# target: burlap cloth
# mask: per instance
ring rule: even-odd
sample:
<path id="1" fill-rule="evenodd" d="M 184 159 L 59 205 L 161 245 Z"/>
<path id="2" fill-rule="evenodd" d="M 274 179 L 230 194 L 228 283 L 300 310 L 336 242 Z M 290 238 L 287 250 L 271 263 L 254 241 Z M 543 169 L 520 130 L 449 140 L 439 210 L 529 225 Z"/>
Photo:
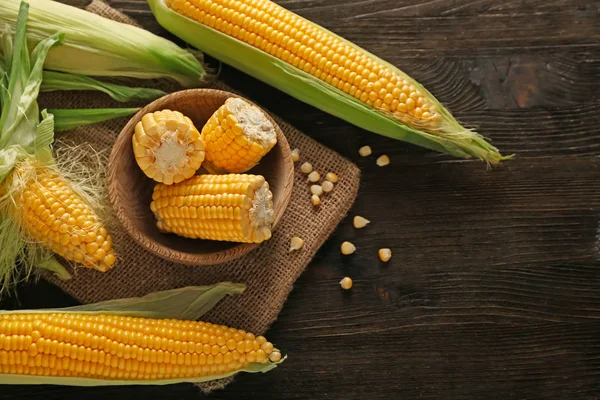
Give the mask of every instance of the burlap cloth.
<path id="1" fill-rule="evenodd" d="M 167 262 L 145 251 L 132 240 L 120 226 L 113 227 L 111 232 L 118 257 L 118 263 L 114 269 L 105 274 L 80 268 L 75 271 L 72 280 L 63 282 L 46 275 L 47 279 L 83 303 L 91 303 L 109 299 L 138 296 L 157 291 L 192 285 L 205 285 L 223 281 L 239 282 L 248 285 L 244 294 L 228 298 L 219 303 L 204 319 L 232 326 L 262 335 L 278 315 L 295 281 L 350 208 L 357 194 L 360 177 L 359 169 L 351 162 L 313 140 L 273 115 L 284 132 L 291 147 L 300 149 L 302 162 L 308 161 L 320 171 L 334 171 L 340 178 L 333 192 L 323 197 L 321 206 L 316 208 L 311 205 L 306 176 L 297 169 L 292 197 L 288 208 L 272 238 L 247 255 L 233 261 L 218 265 L 191 267 Z M 59 136 L 77 144 L 89 143 L 95 150 L 109 153 L 114 141 L 127 119 L 122 118 L 101 124 L 76 129 Z M 40 102 L 42 107 L 61 108 L 118 107 L 108 96 L 90 92 L 57 92 L 41 95 Z M 94 0 L 88 7 L 89 11 L 123 22 L 134 23 L 131 19 L 100 1 Z M 290 238 L 297 235 L 305 240 L 302 250 L 289 253 Z M 232 380 L 227 379 L 202 385 L 204 392 L 223 387 Z M 225 85 L 215 80 L 210 87 L 232 91 Z M 153 82 L 160 86 L 164 89 L 164 83 Z"/>

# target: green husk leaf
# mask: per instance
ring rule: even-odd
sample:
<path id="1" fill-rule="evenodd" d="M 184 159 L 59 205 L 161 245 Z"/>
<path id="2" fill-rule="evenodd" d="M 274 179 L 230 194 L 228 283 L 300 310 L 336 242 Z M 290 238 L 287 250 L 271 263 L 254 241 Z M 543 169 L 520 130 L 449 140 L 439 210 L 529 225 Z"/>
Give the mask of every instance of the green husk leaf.
<path id="1" fill-rule="evenodd" d="M 251 46 L 173 11 L 166 6 L 163 0 L 148 0 L 151 9 L 160 25 L 182 39 L 214 57 L 263 81 L 296 98 L 369 131 L 462 158 L 478 157 L 490 164 L 496 164 L 505 159 L 496 148 L 487 142 L 482 136 L 471 130 L 462 127 L 438 101 L 418 83 L 409 77 L 437 107 L 443 117 L 443 128 L 435 132 L 428 132 L 409 127 L 396 119 L 365 104 L 349 95 L 295 67 Z M 402 76 L 408 76 L 397 68 L 376 57 L 372 56 Z"/>
<path id="2" fill-rule="evenodd" d="M 152 318 L 167 318 L 189 320 L 197 320 L 210 310 L 224 297 L 228 295 L 241 294 L 245 289 L 245 285 L 228 282 L 223 282 L 209 286 L 188 287 L 152 293 L 140 298 L 131 298 L 111 300 L 98 303 L 61 309 L 61 312 L 110 313 L 118 313 L 124 315 Z"/>
<path id="3" fill-rule="evenodd" d="M 55 131 L 67 131 L 82 126 L 102 122 L 116 118 L 129 116 L 140 110 L 140 108 L 99 108 L 95 109 L 49 109 L 47 112 L 54 115 L 54 127 Z"/>
<path id="4" fill-rule="evenodd" d="M 104 82 L 86 76 L 50 71 L 44 71 L 41 89 L 42 92 L 48 92 L 60 90 L 94 90 L 103 92 L 115 100 L 121 102 L 126 102 L 144 100 L 153 100 L 166 95 L 164 91 L 150 88 L 130 87 L 122 85 Z"/>
<path id="5" fill-rule="evenodd" d="M 71 279 L 71 276 L 64 266 L 53 256 L 49 257 L 49 258 L 38 263 L 35 267 L 39 268 L 44 269 L 53 273 L 57 277 L 61 280 L 65 281 Z"/>
<path id="6" fill-rule="evenodd" d="M 188 287 L 149 294 L 140 298 L 114 300 L 88 305 L 58 309 L 0 311 L 4 314 L 37 313 L 75 313 L 124 315 L 151 318 L 187 319 L 196 320 L 211 309 L 225 296 L 242 293 L 245 287 L 243 284 L 236 284 L 228 282 L 223 282 L 211 286 L 195 287 Z M 49 384 L 75 386 L 109 386 L 132 385 L 165 385 L 181 383 L 200 383 L 232 376 L 240 372 L 258 373 L 270 371 L 286 359 L 274 363 L 270 362 L 266 364 L 253 363 L 244 368 L 228 373 L 196 378 L 187 378 L 151 381 L 147 380 L 105 380 L 97 379 L 33 376 L 10 374 L 0 375 L 0 384 L 26 384 L 30 385 Z"/>
<path id="7" fill-rule="evenodd" d="M 160 37 L 140 28 L 108 19 L 75 7 L 49 0 L 29 0 L 31 10 L 29 15 L 27 36 L 31 46 L 57 32 L 64 32 L 66 36 L 64 46 L 52 49 L 46 61 L 46 69 L 92 76 L 124 76 L 144 79 L 165 77 L 175 79 L 185 87 L 196 87 L 201 85 L 205 72 L 202 65 L 194 55 L 166 39 Z M 4 1 L 0 10 L 0 30 L 7 24 L 14 28 L 18 14 L 19 2 L 15 0 Z"/>
<path id="8" fill-rule="evenodd" d="M 54 118 L 53 114 L 49 114 L 46 110 L 42 110 L 41 114 L 42 116 L 42 121 L 37 125 L 36 130 L 35 151 L 36 153 L 46 148 L 52 144 L 54 137 Z"/>

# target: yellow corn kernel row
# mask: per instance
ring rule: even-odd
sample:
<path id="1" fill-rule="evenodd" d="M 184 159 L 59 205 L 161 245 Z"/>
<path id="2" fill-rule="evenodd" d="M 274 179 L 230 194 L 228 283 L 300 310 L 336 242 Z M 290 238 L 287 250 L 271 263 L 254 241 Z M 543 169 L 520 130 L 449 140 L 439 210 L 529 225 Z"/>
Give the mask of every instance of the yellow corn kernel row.
<path id="1" fill-rule="evenodd" d="M 264 155 L 268 153 L 275 145 L 277 141 L 275 129 L 268 117 L 258 108 L 239 98 L 229 98 L 210 118 L 202 130 L 202 135 L 206 144 L 206 162 L 205 167 L 211 172 L 215 173 L 219 172 L 240 173 L 246 172 L 256 165 Z"/>
<path id="2" fill-rule="evenodd" d="M 79 263 L 89 268 L 93 268 L 105 272 L 113 266 L 116 260 L 112 247 L 112 240 L 103 224 L 96 214 L 70 186 L 60 174 L 48 168 L 41 166 L 35 166 L 26 161 L 16 167 L 7 179 L 6 187 L 12 187 L 12 179 L 24 180 L 21 191 L 15 194 L 15 203 L 12 212 L 13 216 L 18 218 L 28 238 L 40 243 L 65 259 Z M 36 170 L 32 175 L 31 169 Z"/>
<path id="3" fill-rule="evenodd" d="M 109 315 L 97 315 L 66 313 L 34 313 L 30 314 L 0 314 L 0 374 L 13 374 L 78 377 L 97 379 L 141 380 L 160 380 L 199 377 L 230 372 L 246 367 L 251 363 L 278 362 L 282 355 L 264 337 L 233 328 L 204 322 L 139 318 Z"/>
<path id="4" fill-rule="evenodd" d="M 203 139 L 191 120 L 177 111 L 163 110 L 144 115 L 141 121 L 136 124 L 135 132 L 132 138 L 133 149 L 137 163 L 146 175 L 156 181 L 168 184 L 177 183 L 193 176 L 200 167 L 205 157 Z"/>
<path id="5" fill-rule="evenodd" d="M 348 94 L 364 103 L 381 111 L 389 113 L 410 126 L 435 131 L 441 120 L 441 116 L 425 95 L 406 78 L 381 63 L 366 52 L 335 36 L 313 23 L 268 0 L 166 0 L 166 5 L 178 13 L 246 43 L 298 68 Z"/>
<path id="6" fill-rule="evenodd" d="M 238 242 L 259 243 L 271 237 L 271 229 L 274 219 L 273 200 L 268 184 L 262 176 L 228 174 L 230 175 L 203 175 L 195 176 L 178 184 L 171 185 L 157 184 L 154 189 L 151 209 L 157 219 L 157 226 L 161 231 L 174 233 L 185 237 Z"/>

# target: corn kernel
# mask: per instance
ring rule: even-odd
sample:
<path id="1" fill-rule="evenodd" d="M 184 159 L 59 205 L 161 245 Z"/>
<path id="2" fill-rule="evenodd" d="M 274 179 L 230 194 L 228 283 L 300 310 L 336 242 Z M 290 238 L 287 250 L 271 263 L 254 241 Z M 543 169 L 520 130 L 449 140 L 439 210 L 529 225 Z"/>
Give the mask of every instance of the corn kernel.
<path id="1" fill-rule="evenodd" d="M 299 237 L 296 236 L 292 238 L 290 244 L 290 248 L 289 250 L 290 252 L 298 250 L 302 248 L 304 244 L 304 240 Z"/>
<path id="2" fill-rule="evenodd" d="M 312 164 L 308 163 L 310 162 L 306 162 L 302 164 L 300 168 L 301 172 L 306 174 L 310 174 L 313 170 Z"/>
<path id="3" fill-rule="evenodd" d="M 297 149 L 292 150 L 291 153 L 291 157 L 293 161 L 294 162 L 295 162 L 299 161 L 300 157 L 299 149 L 295 148 Z"/>
<path id="4" fill-rule="evenodd" d="M 331 192 L 334 188 L 334 184 L 330 181 L 326 180 L 321 185 L 323 192 L 327 193 Z"/>
<path id="5" fill-rule="evenodd" d="M 323 188 L 319 185 L 311 185 L 310 189 L 312 194 L 314 195 L 321 196 L 323 193 Z"/>
<path id="6" fill-rule="evenodd" d="M 389 157 L 386 155 L 382 155 L 376 160 L 376 164 L 381 167 L 389 165 L 390 163 Z"/>
<path id="7" fill-rule="evenodd" d="M 344 277 L 339 283 L 342 289 L 347 290 L 351 289 L 353 284 L 353 283 L 352 279 L 348 277 Z"/>
<path id="8" fill-rule="evenodd" d="M 372 154 L 372 150 L 371 150 L 370 146 L 364 146 L 360 148 L 359 151 L 360 156 L 365 157 L 366 157 Z"/>
<path id="9" fill-rule="evenodd" d="M 311 201 L 313 205 L 313 206 L 317 206 L 321 204 L 321 201 L 319 196 L 315 194 L 314 193 L 311 197 Z"/>
<path id="10" fill-rule="evenodd" d="M 308 180 L 311 182 L 317 182 L 320 180 L 320 176 L 319 172 L 315 171 L 312 171 L 308 176 Z"/>
<path id="11" fill-rule="evenodd" d="M 354 253 L 356 249 L 356 247 L 350 242 L 346 241 L 342 243 L 341 248 L 341 253 L 344 255 L 349 255 Z"/>
<path id="12" fill-rule="evenodd" d="M 363 228 L 370 223 L 370 221 L 361 216 L 355 216 L 353 220 L 353 224 L 355 228 L 359 229 Z"/>
<path id="13" fill-rule="evenodd" d="M 387 262 L 391 259 L 392 255 L 392 253 L 390 249 L 388 248 L 382 248 L 378 250 L 379 258 L 380 258 L 382 262 Z"/>
<path id="14" fill-rule="evenodd" d="M 330 182 L 333 183 L 337 183 L 338 181 L 338 176 L 334 173 L 332 172 L 328 172 L 326 175 L 325 179 Z"/>

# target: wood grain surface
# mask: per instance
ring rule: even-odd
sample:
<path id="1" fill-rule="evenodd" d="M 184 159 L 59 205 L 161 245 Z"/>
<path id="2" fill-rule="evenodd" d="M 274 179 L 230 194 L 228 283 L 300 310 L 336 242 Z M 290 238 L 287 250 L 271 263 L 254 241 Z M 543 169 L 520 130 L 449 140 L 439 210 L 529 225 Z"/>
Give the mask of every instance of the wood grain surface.
<path id="1" fill-rule="evenodd" d="M 360 130 L 291 98 L 225 65 L 221 75 L 224 81 L 316 139 L 357 162 L 364 174 L 356 207 L 318 254 L 299 281 L 268 336 L 290 355 L 288 361 L 267 375 L 240 375 L 232 385 L 207 397 L 218 399 L 600 399 L 600 387 L 600 111 L 600 2 L 587 0 L 279 0 L 282 5 L 342 35 L 400 67 L 425 85 L 464 122 L 492 139 L 503 152 L 517 157 L 490 172 L 480 162 L 456 160 Z M 164 387 L 81 388 L 3 386 L 1 399 L 67 398 L 194 399 L 202 394 L 190 384 Z M 3 308 L 55 307 L 75 302 L 47 283 L 23 285 L 17 298 L 3 300 Z M 148 29 L 171 38 L 157 25 L 143 0 L 113 0 L 109 3 L 141 22 Z M 356 213 L 373 221 L 367 228 L 356 232 L 350 220 Z M 339 244 L 350 239 L 358 249 L 351 257 L 340 256 Z M 379 263 L 377 249 L 390 246 L 394 254 L 389 264 Z M 351 292 L 342 292 L 337 283 L 346 274 L 356 282 Z M 375 166 L 375 155 L 388 153 L 392 165 L 382 168 Z M 356 151 L 364 144 L 372 145 L 374 156 L 362 159 Z M 67 0 L 82 7 L 87 0 Z"/>

